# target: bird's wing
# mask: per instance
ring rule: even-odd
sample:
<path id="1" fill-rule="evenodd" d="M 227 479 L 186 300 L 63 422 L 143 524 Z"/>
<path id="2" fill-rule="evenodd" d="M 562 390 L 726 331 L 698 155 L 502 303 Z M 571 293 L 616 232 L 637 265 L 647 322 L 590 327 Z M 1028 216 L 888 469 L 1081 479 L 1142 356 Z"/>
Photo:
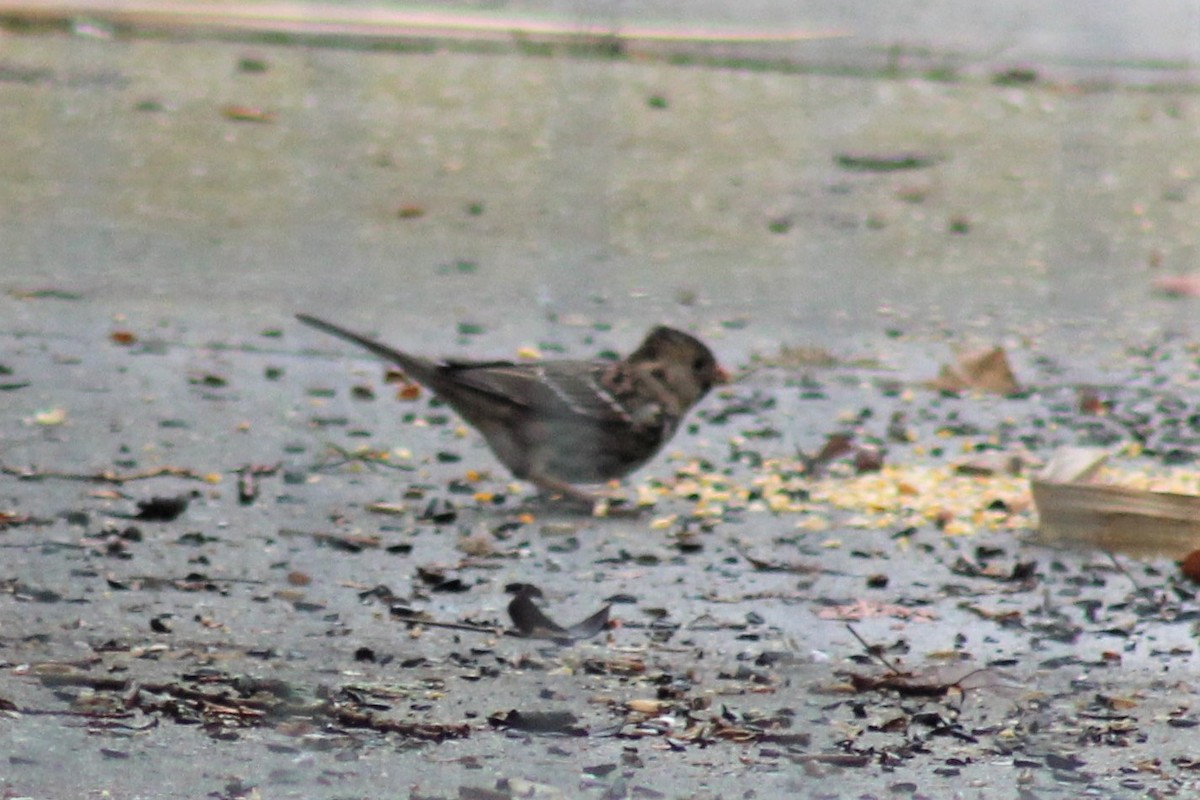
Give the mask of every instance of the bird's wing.
<path id="1" fill-rule="evenodd" d="M 317 329 L 352 342 L 398 365 L 413 379 L 425 385 L 452 405 L 464 409 L 485 407 L 500 413 L 504 408 L 519 409 L 540 417 L 586 420 L 599 424 L 630 425 L 636 422 L 615 392 L 606 388 L 608 374 L 615 367 L 604 362 L 550 361 L 539 363 L 519 363 L 508 361 L 433 360 L 411 355 L 330 322 L 304 314 L 296 314 L 298 320 Z"/>
<path id="2" fill-rule="evenodd" d="M 484 393 L 509 404 L 521 407 L 538 416 L 589 420 L 601 424 L 631 424 L 635 421 L 619 397 L 605 387 L 605 373 L 612 366 L 601 362 L 555 361 L 537 363 L 444 361 L 439 368 L 439 378 L 452 380 L 460 386 Z"/>

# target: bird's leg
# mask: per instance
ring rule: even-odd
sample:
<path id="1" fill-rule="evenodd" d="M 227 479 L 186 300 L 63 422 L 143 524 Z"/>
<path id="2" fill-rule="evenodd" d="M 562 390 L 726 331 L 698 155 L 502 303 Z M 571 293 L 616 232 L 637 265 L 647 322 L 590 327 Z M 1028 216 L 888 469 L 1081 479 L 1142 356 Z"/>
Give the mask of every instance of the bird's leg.
<path id="1" fill-rule="evenodd" d="M 619 506 L 615 508 L 610 507 L 610 503 L 616 498 L 600 493 L 589 492 L 564 481 L 541 473 L 526 475 L 526 480 L 550 495 L 558 495 L 569 501 L 591 509 L 593 515 L 600 516 L 637 514 L 639 509 L 635 506 Z"/>
<path id="2" fill-rule="evenodd" d="M 571 501 L 591 507 L 604 499 L 599 495 L 579 488 L 562 480 L 540 473 L 532 473 L 524 477 L 531 483 L 550 495 L 558 495 Z"/>

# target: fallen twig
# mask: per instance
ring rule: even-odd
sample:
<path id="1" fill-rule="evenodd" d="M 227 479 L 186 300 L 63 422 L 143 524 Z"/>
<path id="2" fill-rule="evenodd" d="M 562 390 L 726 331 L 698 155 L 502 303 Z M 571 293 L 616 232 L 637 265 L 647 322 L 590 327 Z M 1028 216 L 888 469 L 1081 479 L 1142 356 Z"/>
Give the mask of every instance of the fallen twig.
<path id="1" fill-rule="evenodd" d="M 195 480 L 205 480 L 206 476 L 187 468 L 167 466 L 137 472 L 122 474 L 107 470 L 95 473 L 74 473 L 49 470 L 40 470 L 31 468 L 23 469 L 0 465 L 0 473 L 24 480 L 56 479 L 120 485 L 129 482 L 167 476 Z"/>

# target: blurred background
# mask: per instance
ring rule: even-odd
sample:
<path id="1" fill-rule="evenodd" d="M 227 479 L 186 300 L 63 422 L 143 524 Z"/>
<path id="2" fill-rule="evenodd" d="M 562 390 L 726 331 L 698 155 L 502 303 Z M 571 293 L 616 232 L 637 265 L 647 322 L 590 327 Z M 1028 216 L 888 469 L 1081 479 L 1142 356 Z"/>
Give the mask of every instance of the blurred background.
<path id="1" fill-rule="evenodd" d="M 842 341 L 847 335 L 971 329 L 990 339 L 1006 335 L 1083 337 L 1191 326 L 1195 307 L 1164 296 L 1160 284 L 1195 271 L 1198 210 L 1196 65 L 1200 58 L 1200 13 L 1197 2 L 993 3 L 572 2 L 394 3 L 92 2 L 0 2 L 0 125 L 0 234 L 9 326 L 32 331 L 72 324 L 10 294 L 52 288 L 89 297 L 71 320 L 124 314 L 144 324 L 258 326 L 304 309 L 392 332 L 412 327 L 443 343 L 469 325 L 509 342 L 563 319 L 638 329 L 657 319 L 726 331 L 737 347 L 756 348 L 787 340 Z"/>

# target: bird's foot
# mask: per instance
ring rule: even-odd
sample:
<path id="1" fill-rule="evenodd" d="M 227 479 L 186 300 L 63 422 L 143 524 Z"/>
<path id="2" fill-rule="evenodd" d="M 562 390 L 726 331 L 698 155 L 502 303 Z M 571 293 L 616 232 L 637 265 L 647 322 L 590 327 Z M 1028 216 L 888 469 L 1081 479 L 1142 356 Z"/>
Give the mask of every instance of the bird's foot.
<path id="1" fill-rule="evenodd" d="M 632 503 L 623 495 L 618 493 L 592 492 L 581 489 L 564 481 L 546 476 L 538 476 L 529 478 L 547 497 L 569 503 L 580 510 L 590 510 L 592 516 L 597 517 L 619 516 L 624 517 L 639 515 L 642 508 Z"/>

